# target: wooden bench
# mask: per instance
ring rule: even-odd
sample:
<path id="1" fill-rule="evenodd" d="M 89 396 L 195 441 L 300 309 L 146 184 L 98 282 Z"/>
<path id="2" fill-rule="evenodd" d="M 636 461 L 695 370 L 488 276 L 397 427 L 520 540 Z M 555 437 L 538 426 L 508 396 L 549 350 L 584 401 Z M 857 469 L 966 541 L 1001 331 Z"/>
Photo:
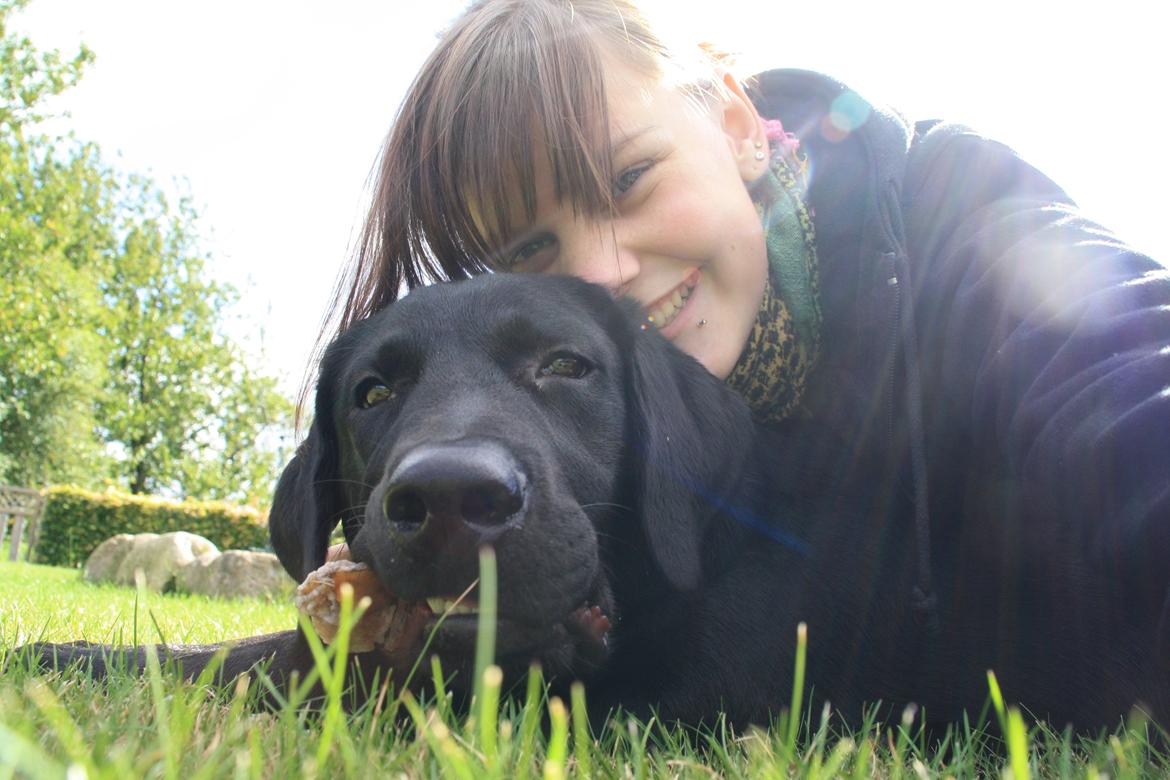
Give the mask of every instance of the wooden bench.
<path id="1" fill-rule="evenodd" d="M 20 546 L 27 528 L 28 538 L 25 560 L 31 560 L 37 541 L 40 520 L 45 504 L 44 496 L 37 490 L 12 486 L 0 486 L 0 547 L 2 547 L 10 518 L 13 526 L 8 557 L 9 561 L 14 562 L 18 560 Z"/>

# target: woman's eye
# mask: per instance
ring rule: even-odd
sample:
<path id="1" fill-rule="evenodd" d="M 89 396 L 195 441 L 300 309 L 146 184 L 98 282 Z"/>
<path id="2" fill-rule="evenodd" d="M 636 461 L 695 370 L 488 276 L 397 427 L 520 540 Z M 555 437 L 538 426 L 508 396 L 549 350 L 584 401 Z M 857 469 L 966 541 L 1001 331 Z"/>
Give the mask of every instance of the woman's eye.
<path id="1" fill-rule="evenodd" d="M 355 392 L 355 400 L 359 408 L 366 409 L 393 399 L 396 395 L 395 391 L 379 380 L 373 379 L 368 379 L 359 384 Z"/>
<path id="2" fill-rule="evenodd" d="M 651 167 L 651 163 L 641 163 L 641 164 L 625 169 L 618 175 L 613 184 L 613 195 L 615 199 L 619 199 L 630 190 L 641 176 Z"/>
<path id="3" fill-rule="evenodd" d="M 555 238 L 547 235 L 525 242 L 511 252 L 506 258 L 507 270 L 533 270 L 534 263 L 533 259 L 542 252 L 555 244 Z"/>
<path id="4" fill-rule="evenodd" d="M 552 356 L 539 368 L 539 376 L 544 377 L 556 376 L 564 378 L 579 379 L 589 373 L 592 367 L 588 361 L 579 356 L 563 353 Z"/>

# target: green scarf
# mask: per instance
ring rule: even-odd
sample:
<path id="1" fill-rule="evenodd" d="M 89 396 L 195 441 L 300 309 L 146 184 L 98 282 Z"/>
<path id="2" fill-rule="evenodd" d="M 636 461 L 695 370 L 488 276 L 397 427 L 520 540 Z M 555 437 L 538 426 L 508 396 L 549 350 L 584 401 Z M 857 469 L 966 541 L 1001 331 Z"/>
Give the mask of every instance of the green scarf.
<path id="1" fill-rule="evenodd" d="M 789 417 L 800 404 L 808 375 L 819 354 L 821 327 L 818 264 L 812 215 L 806 201 L 807 183 L 807 160 L 796 153 L 796 144 L 788 137 L 773 140 L 769 170 L 750 186 L 765 232 L 769 272 L 758 317 L 742 353 L 726 380 L 730 387 L 746 399 L 755 419 L 762 422 L 775 422 Z"/>

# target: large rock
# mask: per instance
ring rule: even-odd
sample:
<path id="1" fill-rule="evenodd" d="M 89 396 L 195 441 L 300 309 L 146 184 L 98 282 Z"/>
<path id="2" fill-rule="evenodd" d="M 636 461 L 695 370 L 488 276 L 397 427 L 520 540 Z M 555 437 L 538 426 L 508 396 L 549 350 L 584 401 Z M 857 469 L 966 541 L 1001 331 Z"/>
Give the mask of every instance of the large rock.
<path id="1" fill-rule="evenodd" d="M 180 590 L 223 598 L 250 597 L 282 598 L 291 594 L 295 584 L 283 568 L 276 556 L 270 553 L 231 550 L 218 554 L 204 554 L 180 570 L 176 576 L 176 587 Z"/>
<path id="2" fill-rule="evenodd" d="M 157 591 L 165 591 L 173 588 L 176 572 L 205 553 L 218 552 L 217 546 L 205 538 L 188 532 L 173 532 L 164 534 L 147 533 L 134 535 L 122 534 L 103 542 L 91 555 L 85 566 L 85 579 L 95 582 L 110 582 L 123 585 L 135 585 L 135 572 L 142 570 L 146 588 Z"/>
<path id="3" fill-rule="evenodd" d="M 283 598 L 291 595 L 296 583 L 287 575 L 276 556 L 270 553 L 231 550 L 221 553 L 213 543 L 203 537 L 185 532 L 166 533 L 120 534 L 104 541 L 90 556 L 85 565 L 84 578 L 88 581 L 134 586 L 136 570 L 142 570 L 146 587 L 156 591 L 177 590 L 227 598 L 255 596 L 273 598 Z"/>
<path id="4" fill-rule="evenodd" d="M 132 546 L 134 535 L 130 534 L 118 534 L 102 542 L 89 556 L 84 566 L 83 575 L 85 580 L 96 583 L 113 581 L 121 564 Z"/>

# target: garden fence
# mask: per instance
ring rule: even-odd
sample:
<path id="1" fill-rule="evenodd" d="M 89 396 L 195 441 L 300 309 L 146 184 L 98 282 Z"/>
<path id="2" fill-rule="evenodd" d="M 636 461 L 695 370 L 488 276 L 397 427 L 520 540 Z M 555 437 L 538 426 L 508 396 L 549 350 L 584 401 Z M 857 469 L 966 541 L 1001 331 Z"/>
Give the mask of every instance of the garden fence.
<path id="1" fill-rule="evenodd" d="M 25 560 L 31 561 L 37 541 L 39 521 L 45 504 L 44 497 L 39 490 L 5 485 L 0 487 L 0 549 L 3 544 L 10 521 L 12 526 L 8 556 L 9 561 L 14 562 L 18 560 L 21 543 L 27 533 L 28 539 L 25 556 Z"/>

